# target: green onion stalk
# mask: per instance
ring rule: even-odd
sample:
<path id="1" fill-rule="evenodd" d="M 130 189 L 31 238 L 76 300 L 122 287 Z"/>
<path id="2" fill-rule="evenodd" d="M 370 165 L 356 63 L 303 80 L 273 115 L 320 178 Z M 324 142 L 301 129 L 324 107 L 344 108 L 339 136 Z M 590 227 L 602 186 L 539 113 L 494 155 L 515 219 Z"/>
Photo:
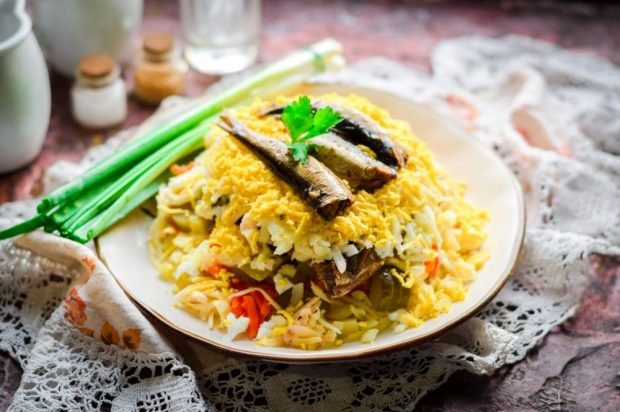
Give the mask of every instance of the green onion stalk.
<path id="1" fill-rule="evenodd" d="M 90 219 L 95 213 L 87 213 L 92 210 L 97 210 L 96 203 L 90 205 L 91 209 L 85 209 L 84 214 L 86 218 L 81 220 L 67 230 L 67 235 L 74 240 L 84 243 L 97 236 L 114 223 L 122 218 L 125 214 L 145 201 L 148 197 L 140 201 L 136 199 L 144 195 L 143 191 L 147 188 L 174 163 L 190 154 L 195 153 L 204 147 L 203 138 L 214 119 L 213 119 L 185 134 L 180 138 L 165 145 L 146 159 L 129 173 L 133 173 L 131 182 L 113 202 L 94 219 Z M 149 166 L 144 172 L 142 165 Z"/>
<path id="2" fill-rule="evenodd" d="M 70 219 L 62 223 L 60 230 L 61 234 L 71 234 L 77 230 L 107 208 L 118 196 L 131 191 L 137 180 L 141 179 L 148 184 L 169 167 L 169 165 L 197 151 L 203 147 L 203 137 L 216 119 L 214 117 L 205 121 L 200 125 L 162 147 L 144 159 L 130 170 L 120 179 L 114 181 L 96 196 L 91 198 L 80 207 L 79 211 L 73 214 Z"/>
<path id="3" fill-rule="evenodd" d="M 132 164 L 146 155 L 157 149 L 181 134 L 191 129 L 208 117 L 215 115 L 225 108 L 239 103 L 252 97 L 267 93 L 274 88 L 281 88 L 301 81 L 318 70 L 325 69 L 323 61 L 341 53 L 341 45 L 333 40 L 325 40 L 300 51 L 295 52 L 279 61 L 271 65 L 256 75 L 244 81 L 212 99 L 206 101 L 181 115 L 176 119 L 158 129 L 154 130 L 131 142 L 121 150 L 95 166 L 80 177 L 51 193 L 43 198 L 37 208 L 38 213 L 45 213 L 61 202 L 72 199 L 84 190 L 102 181 L 120 169 Z"/>
<path id="4" fill-rule="evenodd" d="M 211 99 L 203 101 L 166 124 L 153 130 L 130 142 L 111 156 L 88 170 L 85 174 L 44 197 L 38 205 L 36 216 L 19 224 L 0 232 L 0 240 L 16 236 L 42 227 L 49 232 L 57 231 L 64 236 L 83 243 L 91 240 L 156 193 L 160 185 L 165 182 L 167 169 L 175 162 L 199 151 L 203 146 L 203 137 L 217 115 L 224 109 L 244 102 L 256 96 L 273 94 L 299 84 L 310 76 L 338 66 L 344 62 L 341 45 L 334 40 L 326 39 L 291 54 L 267 67 L 255 75 Z"/>

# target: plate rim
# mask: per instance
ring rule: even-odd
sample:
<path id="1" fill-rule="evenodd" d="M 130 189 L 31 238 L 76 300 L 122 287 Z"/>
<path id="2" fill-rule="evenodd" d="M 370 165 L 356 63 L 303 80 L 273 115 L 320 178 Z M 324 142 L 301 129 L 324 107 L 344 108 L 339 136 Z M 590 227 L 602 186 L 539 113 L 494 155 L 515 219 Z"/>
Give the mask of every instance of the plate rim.
<path id="1" fill-rule="evenodd" d="M 401 350 L 430 341 L 465 322 L 474 316 L 492 301 L 503 288 L 514 271 L 520 253 L 525 239 L 526 213 L 523 191 L 515 176 L 492 150 L 474 138 L 470 140 L 488 154 L 500 160 L 501 167 L 506 169 L 513 188 L 517 197 L 517 204 L 519 211 L 517 225 L 518 240 L 513 246 L 507 265 L 495 283 L 478 303 L 472 307 L 459 317 L 451 320 L 436 329 L 400 342 L 376 349 L 371 346 L 350 353 L 321 355 L 320 351 L 300 351 L 310 356 L 306 358 L 298 358 L 290 359 L 286 355 L 272 354 L 231 347 L 214 340 L 185 329 L 176 324 L 132 294 L 117 275 L 113 272 L 100 250 L 99 239 L 103 234 L 94 239 L 95 251 L 114 279 L 131 301 L 136 303 L 140 310 L 153 317 L 174 331 L 219 351 L 248 358 L 293 364 L 303 364 L 351 361 L 369 358 Z M 368 90 L 374 93 L 384 93 L 392 97 L 415 104 L 416 103 L 394 92 L 342 82 L 329 84 Z M 451 119 L 443 119 L 439 114 L 425 107 L 421 107 L 425 114 L 441 119 L 454 132 L 467 135 L 466 131 L 459 127 Z M 137 211 L 152 217 L 139 207 Z M 319 83 L 310 85 L 326 86 Z"/>

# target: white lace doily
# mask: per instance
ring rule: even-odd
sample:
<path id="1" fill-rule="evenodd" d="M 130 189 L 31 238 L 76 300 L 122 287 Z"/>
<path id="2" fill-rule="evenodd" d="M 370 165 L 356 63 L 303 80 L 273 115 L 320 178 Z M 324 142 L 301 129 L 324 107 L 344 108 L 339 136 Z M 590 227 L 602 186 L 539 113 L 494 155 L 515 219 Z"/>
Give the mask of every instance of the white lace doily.
<path id="1" fill-rule="evenodd" d="M 620 232 L 620 69 L 591 57 L 573 55 L 552 46 L 519 37 L 493 39 L 473 37 L 442 42 L 432 54 L 432 77 L 380 58 L 360 62 L 341 73 L 316 79 L 323 82 L 343 81 L 387 90 L 424 104 L 455 119 L 474 136 L 495 149 L 519 178 L 527 199 L 528 228 L 525 243 L 516 271 L 498 297 L 474 318 L 433 342 L 365 361 L 330 365 L 298 366 L 237 359 L 211 351 L 161 329 L 155 329 L 125 297 L 105 269 L 91 260 L 94 255 L 88 248 L 47 236 L 31 236 L 20 243 L 46 256 L 40 257 L 7 241 L 0 244 L 0 348 L 16 358 L 25 372 L 11 407 L 15 411 L 52 410 L 224 410 L 410 410 L 423 395 L 445 381 L 454 372 L 462 369 L 478 374 L 490 374 L 499 367 L 520 360 L 554 326 L 572 316 L 589 281 L 587 257 L 591 252 L 617 254 Z M 81 164 L 59 163 L 50 169 L 46 178 L 46 190 L 70 179 L 97 160 L 105 156 L 127 137 L 123 135 L 92 151 Z M 33 202 L 21 202 L 0 206 L 0 228 L 32 215 Z M 100 331 L 74 325 L 88 325 L 87 321 L 108 319 Z M 78 300 L 70 289 L 82 294 Z"/>

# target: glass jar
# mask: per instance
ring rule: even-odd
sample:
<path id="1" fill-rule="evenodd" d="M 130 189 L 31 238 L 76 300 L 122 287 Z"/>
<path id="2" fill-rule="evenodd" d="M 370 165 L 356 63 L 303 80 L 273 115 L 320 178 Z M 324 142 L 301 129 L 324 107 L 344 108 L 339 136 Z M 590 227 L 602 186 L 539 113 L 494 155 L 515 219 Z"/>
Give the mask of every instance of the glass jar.
<path id="1" fill-rule="evenodd" d="M 134 65 L 134 92 L 137 98 L 148 104 L 159 104 L 164 98 L 174 95 L 182 95 L 185 87 L 185 75 L 188 67 L 182 60 L 174 38 L 171 33 L 150 33 L 144 37 L 141 51 Z"/>
<path id="2" fill-rule="evenodd" d="M 226 74 L 242 70 L 253 64 L 258 55 L 260 40 L 261 14 L 261 0 L 180 0 L 180 14 L 185 45 L 184 56 L 194 70 L 209 74 Z"/>
<path id="3" fill-rule="evenodd" d="M 96 54 L 87 56 L 81 60 L 76 71 L 76 79 L 71 91 L 72 113 L 76 121 L 84 127 L 95 129 L 107 128 L 122 123 L 127 115 L 126 88 L 124 82 L 120 77 L 120 69 L 117 63 L 109 56 L 105 54 Z"/>

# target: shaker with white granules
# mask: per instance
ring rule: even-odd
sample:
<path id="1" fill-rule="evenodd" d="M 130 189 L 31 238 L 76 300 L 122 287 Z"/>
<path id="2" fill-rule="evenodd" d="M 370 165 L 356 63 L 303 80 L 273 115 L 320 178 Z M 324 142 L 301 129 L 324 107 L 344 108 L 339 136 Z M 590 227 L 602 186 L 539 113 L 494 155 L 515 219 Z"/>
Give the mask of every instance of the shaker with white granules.
<path id="1" fill-rule="evenodd" d="M 105 54 L 95 54 L 84 57 L 80 62 L 76 70 L 76 80 L 71 91 L 71 106 L 74 119 L 82 126 L 93 129 L 101 129 L 117 125 L 123 122 L 127 115 L 126 87 L 120 76 L 120 69 L 117 63 L 109 56 Z"/>

